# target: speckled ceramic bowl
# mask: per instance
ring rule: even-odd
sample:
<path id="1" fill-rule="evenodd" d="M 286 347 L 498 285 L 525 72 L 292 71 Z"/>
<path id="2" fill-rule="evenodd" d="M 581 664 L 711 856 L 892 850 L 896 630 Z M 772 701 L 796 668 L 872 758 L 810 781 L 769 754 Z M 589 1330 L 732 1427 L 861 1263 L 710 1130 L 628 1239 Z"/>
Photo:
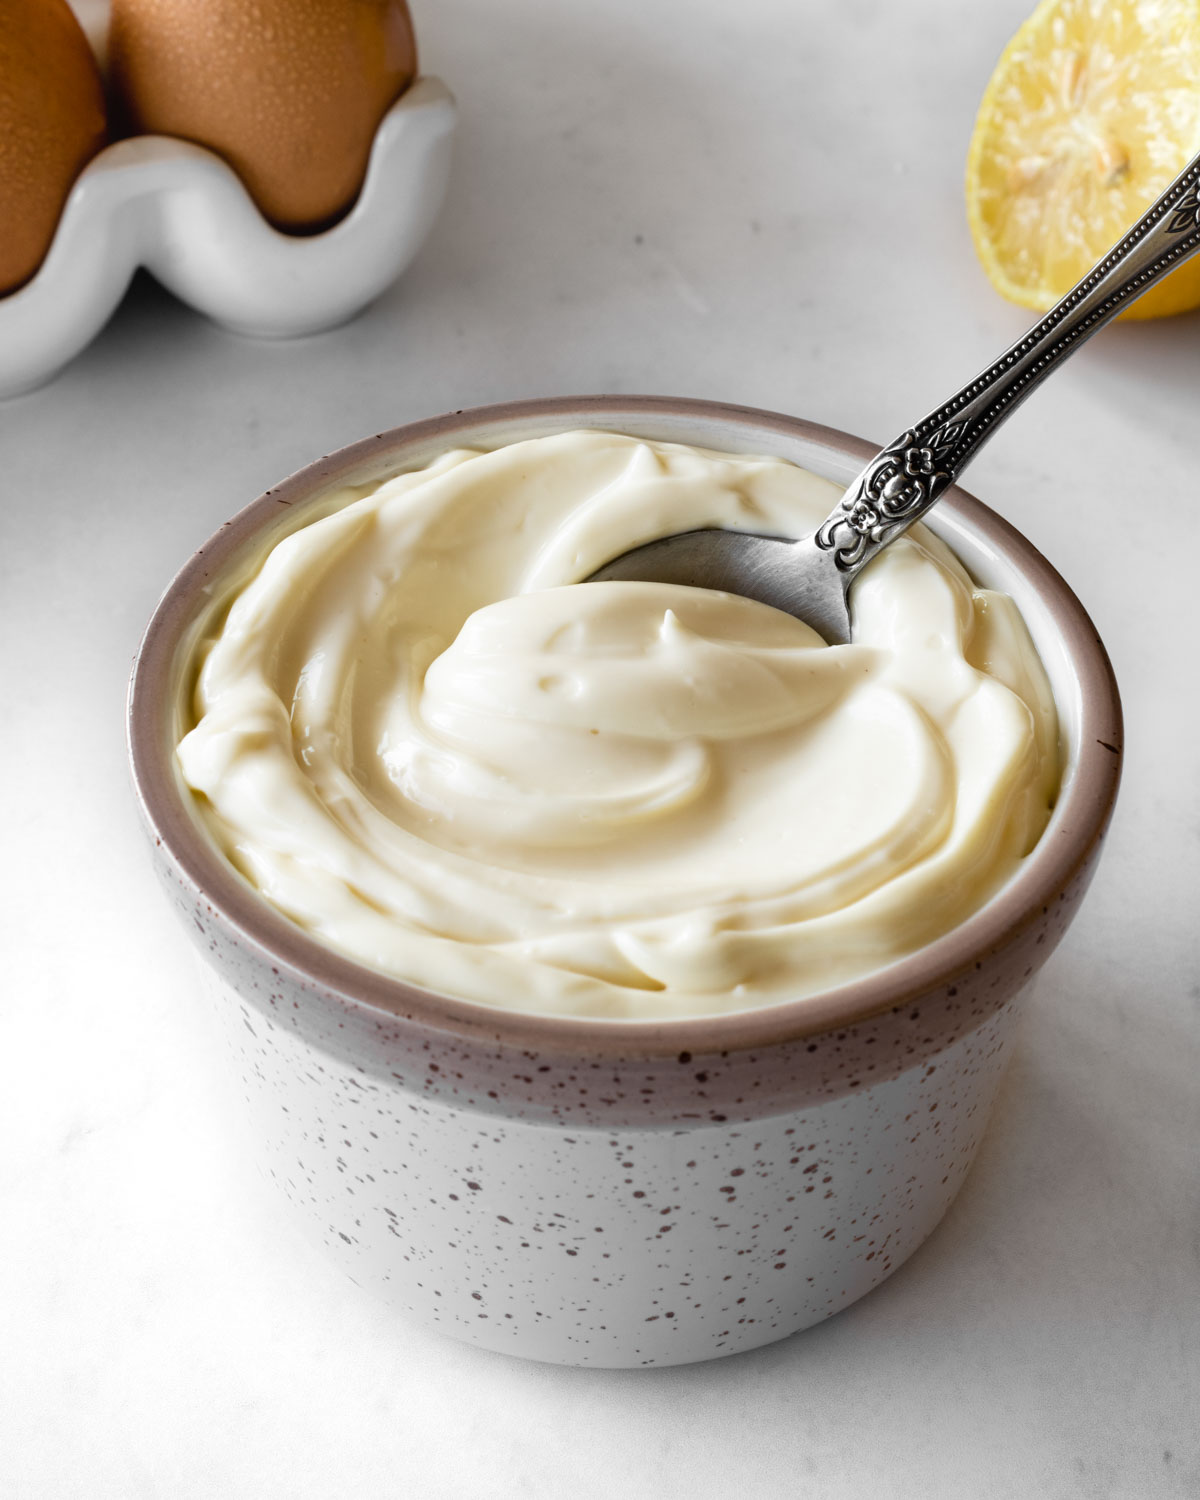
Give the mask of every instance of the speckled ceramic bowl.
<path id="1" fill-rule="evenodd" d="M 582 397 L 461 412 L 380 435 L 311 465 L 253 503 L 200 550 L 169 587 L 150 624 L 131 681 L 129 732 L 134 782 L 161 880 L 204 959 L 203 970 L 253 1111 L 252 1135 L 269 1175 L 348 1272 L 418 1320 L 492 1349 L 582 1366 L 675 1364 L 738 1352 L 785 1336 L 835 1313 L 882 1281 L 924 1241 L 953 1199 L 975 1154 L 1010 1049 L 1023 989 L 1068 927 L 1095 865 L 1118 785 L 1121 736 L 1120 702 L 1106 655 L 1082 607 L 1037 550 L 975 499 L 951 490 L 929 522 L 980 581 L 1016 597 L 1055 689 L 1067 758 L 1063 789 L 1047 831 L 1017 876 L 976 915 L 921 952 L 863 980 L 793 1003 L 696 1021 L 620 1022 L 513 1014 L 404 986 L 322 947 L 260 900 L 206 838 L 174 769 L 180 677 L 217 583 L 314 513 L 331 486 L 378 480 L 460 445 L 487 446 L 584 425 L 732 451 L 773 452 L 834 479 L 848 480 L 874 450 L 864 442 L 784 416 L 696 401 Z"/>

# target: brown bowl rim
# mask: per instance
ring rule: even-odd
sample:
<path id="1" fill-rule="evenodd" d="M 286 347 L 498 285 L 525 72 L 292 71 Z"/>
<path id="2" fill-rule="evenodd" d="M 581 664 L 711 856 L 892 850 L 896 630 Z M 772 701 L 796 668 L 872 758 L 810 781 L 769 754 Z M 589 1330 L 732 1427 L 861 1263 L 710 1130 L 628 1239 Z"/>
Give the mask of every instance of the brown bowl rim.
<path id="1" fill-rule="evenodd" d="M 420 988 L 366 967 L 320 943 L 263 901 L 203 837 L 178 792 L 164 725 L 178 645 L 198 613 L 196 601 L 280 506 L 310 500 L 394 449 L 460 437 L 464 431 L 494 424 L 612 416 L 616 431 L 621 419 L 694 418 L 777 432 L 864 462 L 878 446 L 822 425 L 772 411 L 690 398 L 609 395 L 530 399 L 459 410 L 385 431 L 319 458 L 260 495 L 205 542 L 181 568 L 157 604 L 134 661 L 128 700 L 128 744 L 135 796 L 154 842 L 208 906 L 275 970 L 382 1021 L 406 1022 L 433 1032 L 538 1051 L 629 1058 L 761 1049 L 844 1028 L 937 991 L 1009 944 L 1050 906 L 1089 860 L 1107 825 L 1119 783 L 1123 729 L 1119 692 L 1104 646 L 1079 599 L 1034 545 L 977 498 L 956 486 L 940 502 L 1013 563 L 1040 598 L 1062 636 L 1081 692 L 1078 760 L 1046 834 L 1008 886 L 972 916 L 921 951 L 852 982 L 802 998 L 720 1015 L 648 1020 L 549 1015 L 509 1010 Z"/>

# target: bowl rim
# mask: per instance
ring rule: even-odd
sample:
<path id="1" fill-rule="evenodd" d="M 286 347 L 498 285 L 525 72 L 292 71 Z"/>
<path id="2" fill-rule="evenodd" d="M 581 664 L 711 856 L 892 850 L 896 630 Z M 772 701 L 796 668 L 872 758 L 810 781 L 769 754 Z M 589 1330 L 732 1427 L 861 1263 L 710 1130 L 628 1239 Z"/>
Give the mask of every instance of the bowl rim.
<path id="1" fill-rule="evenodd" d="M 947 987 L 991 953 L 1004 949 L 1047 911 L 1091 859 L 1110 818 L 1121 772 L 1122 720 L 1119 692 L 1106 650 L 1079 599 L 1034 545 L 976 497 L 954 485 L 939 503 L 1017 569 L 1048 613 L 1060 635 L 1080 691 L 1079 753 L 1047 832 L 1009 883 L 971 916 L 916 953 L 831 990 L 735 1012 L 668 1019 L 623 1019 L 517 1011 L 425 989 L 367 967 L 316 940 L 262 899 L 205 838 L 180 794 L 167 722 L 178 650 L 202 609 L 212 583 L 284 507 L 308 502 L 357 473 L 393 457 L 403 471 L 403 450 L 468 441 L 465 434 L 494 425 L 580 420 L 595 427 L 597 417 L 612 418 L 611 430 L 657 418 L 720 422 L 811 445 L 864 464 L 878 446 L 831 428 L 778 412 L 691 398 L 606 395 L 530 399 L 462 409 L 391 429 L 320 457 L 261 494 L 202 544 L 166 587 L 150 619 L 133 664 L 127 704 L 127 740 L 135 797 L 157 853 L 224 923 L 272 969 L 380 1023 L 408 1023 L 431 1032 L 546 1052 L 649 1058 L 760 1049 L 851 1026 Z"/>

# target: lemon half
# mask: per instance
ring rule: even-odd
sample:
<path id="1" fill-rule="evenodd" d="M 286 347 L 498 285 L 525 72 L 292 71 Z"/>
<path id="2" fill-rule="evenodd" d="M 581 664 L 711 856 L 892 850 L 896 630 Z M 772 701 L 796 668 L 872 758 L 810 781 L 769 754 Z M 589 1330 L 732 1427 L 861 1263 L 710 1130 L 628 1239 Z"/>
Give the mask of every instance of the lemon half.
<path id="1" fill-rule="evenodd" d="M 968 155 L 966 189 L 969 222 L 978 254 L 992 284 L 1009 300 L 1038 311 L 1050 308 L 1112 247 L 1200 150 L 1200 0 L 1044 0 L 1002 54 L 982 100 Z M 1194 257 L 1134 304 L 1125 316 L 1143 318 L 1164 316 L 1200 307 L 1200 257 Z"/>

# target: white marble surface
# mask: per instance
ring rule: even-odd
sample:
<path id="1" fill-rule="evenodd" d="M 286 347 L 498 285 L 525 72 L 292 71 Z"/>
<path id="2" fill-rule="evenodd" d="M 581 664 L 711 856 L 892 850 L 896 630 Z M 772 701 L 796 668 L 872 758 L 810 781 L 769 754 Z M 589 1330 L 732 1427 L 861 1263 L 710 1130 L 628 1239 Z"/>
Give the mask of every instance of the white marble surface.
<path id="1" fill-rule="evenodd" d="M 140 283 L 97 343 L 49 389 L 0 408 L 0 630 L 5 731 L 0 740 L 0 919 L 4 972 L 0 1027 L 0 1491 L 10 1500 L 352 1496 L 452 1500 L 593 1497 L 1143 1500 L 1200 1494 L 1197 1146 L 1200 1135 L 1200 809 L 1194 652 L 1200 318 L 1106 332 L 1015 419 L 975 466 L 972 486 L 1041 544 L 1091 609 L 1114 656 L 1129 714 L 1126 780 L 1106 859 L 1076 928 L 1048 966 L 978 1166 L 940 1232 L 891 1282 L 833 1322 L 771 1349 L 707 1366 L 643 1373 L 574 1372 L 524 1365 L 423 1334 L 381 1313 L 277 1227 L 270 1198 L 241 1158 L 194 1008 L 188 949 L 151 882 L 126 783 L 121 714 L 128 664 L 157 592 L 195 543 L 277 476 L 357 436 L 450 407 L 554 391 L 665 391 L 788 409 L 883 440 L 969 375 L 1024 325 L 983 281 L 965 229 L 959 178 L 974 106 L 1024 1 L 933 0 L 608 0 L 416 0 L 425 64 L 457 89 L 464 114 L 448 209 L 409 275 L 350 327 L 298 344 L 241 341 Z"/>

